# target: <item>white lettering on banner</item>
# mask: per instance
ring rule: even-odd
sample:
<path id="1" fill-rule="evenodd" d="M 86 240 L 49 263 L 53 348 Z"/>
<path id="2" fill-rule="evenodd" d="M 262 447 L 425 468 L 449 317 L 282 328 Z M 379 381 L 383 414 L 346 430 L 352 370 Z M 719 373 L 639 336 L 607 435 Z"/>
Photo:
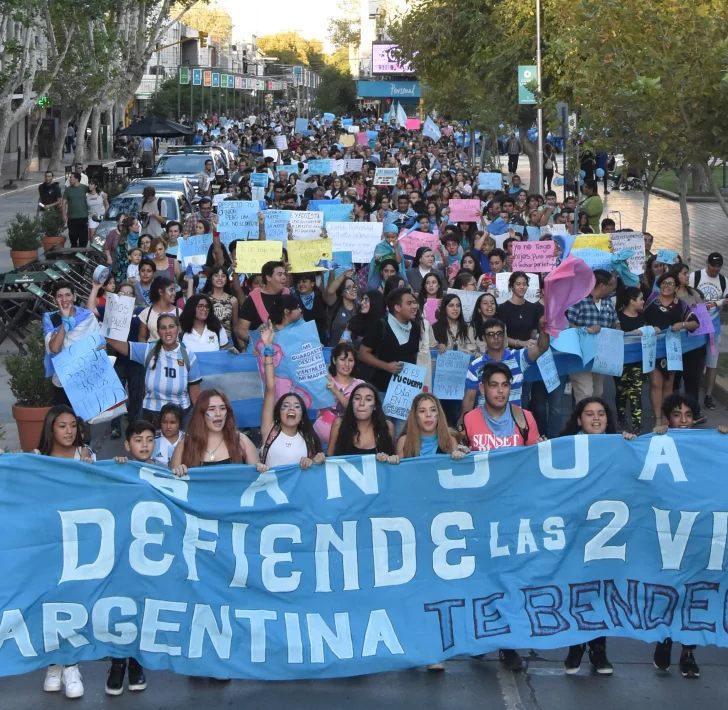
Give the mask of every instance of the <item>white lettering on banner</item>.
<path id="1" fill-rule="evenodd" d="M 625 562 L 626 556 L 626 543 L 618 546 L 605 546 L 605 544 L 618 534 L 626 525 L 629 520 L 629 507 L 622 501 L 597 501 L 590 506 L 586 519 L 587 521 L 598 520 L 606 514 L 612 513 L 613 519 L 587 543 L 584 550 L 584 562 L 600 559 L 620 559 Z"/>
<path id="2" fill-rule="evenodd" d="M 490 550 L 491 558 L 495 558 L 510 555 L 510 551 L 508 545 L 499 546 L 498 542 L 499 540 L 499 521 L 491 521 L 490 526 Z"/>
<path id="3" fill-rule="evenodd" d="M 672 534 L 670 522 L 670 511 L 659 509 L 653 506 L 653 510 L 655 514 L 656 526 L 662 561 L 662 570 L 679 570 L 693 526 L 699 514 L 699 511 L 680 511 L 680 519 L 674 537 Z"/>
<path id="4" fill-rule="evenodd" d="M 155 488 L 175 498 L 184 502 L 188 502 L 188 486 L 189 476 L 177 477 L 169 471 L 164 471 L 160 469 L 154 469 L 142 466 L 139 470 L 139 475 L 140 479 L 146 481 Z"/>
<path id="5" fill-rule="evenodd" d="M 207 634 L 217 655 L 221 659 L 230 659 L 232 632 L 229 614 L 229 606 L 225 605 L 221 606 L 220 611 L 221 624 L 219 627 L 211 606 L 204 604 L 196 604 L 194 608 L 188 651 L 188 658 L 202 658 L 205 633 Z"/>
<path id="6" fill-rule="evenodd" d="M 261 568 L 261 575 L 263 583 L 267 590 L 273 592 L 288 592 L 295 591 L 299 586 L 302 572 L 297 570 L 292 571 L 288 577 L 280 577 L 276 575 L 275 568 L 278 563 L 292 563 L 292 552 L 275 552 L 276 539 L 290 539 L 293 544 L 301 544 L 301 532 L 299 527 L 294 524 L 269 524 L 261 531 L 260 540 L 260 554 L 264 558 Z"/>
<path id="7" fill-rule="evenodd" d="M 331 630 L 319 614 L 306 614 L 311 654 L 311 663 L 325 663 L 324 646 L 324 641 L 336 657 L 340 659 L 348 659 L 353 658 L 353 647 L 349 617 L 348 613 L 334 613 L 335 632 Z"/>
<path id="8" fill-rule="evenodd" d="M 565 537 L 564 532 L 565 524 L 563 518 L 558 516 L 554 516 L 546 519 L 543 524 L 544 533 L 553 537 L 547 537 L 543 539 L 544 548 L 551 551 L 560 550 L 565 548 Z"/>
<path id="9" fill-rule="evenodd" d="M 164 639 L 169 639 L 169 634 L 180 632 L 180 622 L 160 621 L 159 614 L 163 611 L 170 612 L 185 613 L 188 606 L 186 602 L 178 602 L 152 599 L 146 598 L 140 640 L 140 651 L 166 654 L 172 656 L 182 656 L 182 647 L 157 643 L 156 638 L 158 632 L 164 632 Z"/>
<path id="10" fill-rule="evenodd" d="M 538 548 L 535 538 L 531 530 L 530 521 L 529 519 L 521 519 L 520 521 L 517 545 L 517 553 L 518 555 L 526 553 L 537 552 Z"/>
<path id="11" fill-rule="evenodd" d="M 467 542 L 465 537 L 460 537 L 456 539 L 447 537 L 447 528 L 452 526 L 461 530 L 474 530 L 472 517 L 468 512 L 457 511 L 437 514 L 431 524 L 431 538 L 436 547 L 433 553 L 433 570 L 441 579 L 448 580 L 462 579 L 472 576 L 475 571 L 475 556 L 463 555 L 458 563 L 454 564 L 449 563 L 447 559 L 449 551 L 467 549 Z"/>
<path id="12" fill-rule="evenodd" d="M 392 654 L 404 654 L 404 651 L 395 632 L 387 611 L 383 609 L 371 610 L 365 634 L 361 656 L 365 657 L 377 655 L 379 643 L 383 643 Z"/>
<path id="13" fill-rule="evenodd" d="M 248 572 L 249 570 L 247 557 L 245 553 L 245 537 L 248 526 L 248 523 L 244 523 L 232 522 L 232 547 L 235 560 L 235 569 L 233 578 L 229 586 L 243 588 L 247 587 Z"/>
<path id="14" fill-rule="evenodd" d="M 275 470 L 271 470 L 261 473 L 250 485 L 241 496 L 240 507 L 253 507 L 255 502 L 255 498 L 257 494 L 263 492 L 267 493 L 274 502 L 278 505 L 288 503 L 288 499 L 283 491 L 280 489 L 277 476 Z"/>
<path id="15" fill-rule="evenodd" d="M 266 621 L 273 621 L 277 620 L 277 613 L 269 610 L 244 610 L 236 609 L 235 614 L 236 618 L 248 619 L 250 623 L 251 655 L 250 659 L 252 663 L 264 663 L 266 659 Z"/>
<path id="16" fill-rule="evenodd" d="M 129 548 L 129 561 L 131 568 L 140 574 L 148 576 L 161 576 L 168 571 L 174 559 L 174 555 L 167 553 L 163 554 L 160 560 L 152 560 L 146 556 L 145 549 L 147 545 L 162 545 L 165 538 L 165 532 L 151 533 L 147 531 L 147 521 L 151 518 L 161 520 L 164 526 L 172 526 L 171 514 L 166 505 L 156 502 L 140 502 L 133 508 L 131 516 L 131 534 L 134 538 Z"/>
<path id="17" fill-rule="evenodd" d="M 728 535 L 728 512 L 720 511 L 713 511 L 713 528 L 711 542 L 711 549 L 709 562 L 706 569 L 723 571 L 726 544 Z M 0 633 L 0 648 L 2 637 Z"/>
<path id="18" fill-rule="evenodd" d="M 187 581 L 199 581 L 196 562 L 196 550 L 206 550 L 215 553 L 217 545 L 217 540 L 203 540 L 199 537 L 200 531 L 208 532 L 218 537 L 218 521 L 201 519 L 196 516 L 186 513 L 186 526 L 183 541 L 183 555 L 188 568 Z"/>
<path id="19" fill-rule="evenodd" d="M 328 496 L 329 500 L 342 497 L 340 473 L 344 473 L 365 495 L 374 495 L 379 494 L 376 459 L 375 454 L 361 456 L 362 471 L 360 472 L 352 461 L 335 458 L 328 458 L 325 462 L 325 468 Z"/>
<path id="20" fill-rule="evenodd" d="M 3 611 L 0 620 L 0 651 L 6 641 L 11 639 L 16 642 L 18 649 L 23 657 L 30 658 L 38 655 L 32 644 L 29 631 L 23 615 L 19 609 L 10 609 Z"/>
<path id="21" fill-rule="evenodd" d="M 58 603 L 42 603 L 44 648 L 45 652 L 49 653 L 60 649 L 60 639 L 62 638 L 68 641 L 75 649 L 90 644 L 89 640 L 78 631 L 88 624 L 88 611 L 82 604 L 66 602 Z"/>
<path id="22" fill-rule="evenodd" d="M 342 521 L 342 538 L 338 535 L 331 524 L 316 524 L 315 558 L 316 586 L 316 592 L 331 592 L 329 557 L 329 547 L 332 546 L 342 554 L 344 591 L 359 590 L 357 538 L 357 521 Z"/>
<path id="23" fill-rule="evenodd" d="M 63 542 L 63 569 L 59 585 L 64 582 L 97 579 L 102 579 L 110 574 L 113 568 L 115 555 L 114 537 L 115 525 L 115 518 L 109 510 L 103 509 L 87 509 L 71 511 L 58 511 L 61 518 Z M 98 525 L 100 533 L 99 550 L 95 561 L 79 565 L 79 548 L 78 525 Z"/>
<path id="24" fill-rule="evenodd" d="M 574 465 L 572 468 L 560 469 L 556 469 L 553 464 L 552 442 L 549 440 L 541 442 L 537 445 L 540 471 L 543 476 L 550 479 L 573 479 L 582 478 L 588 474 L 589 470 L 589 436 L 573 436 L 572 440 L 574 444 Z"/>
<path id="25" fill-rule="evenodd" d="M 290 612 L 285 612 L 284 617 L 288 647 L 288 664 L 303 664 L 303 646 L 299 614 Z"/>
<path id="26" fill-rule="evenodd" d="M 470 488 L 479 488 L 485 486 L 488 482 L 490 478 L 490 470 L 489 466 L 488 453 L 476 453 L 473 458 L 473 473 L 462 475 L 453 475 L 453 469 L 438 469 L 438 476 L 440 485 L 447 490 Z"/>
<path id="27" fill-rule="evenodd" d="M 650 441 L 648 451 L 643 468 L 638 478 L 640 480 L 653 480 L 658 466 L 662 464 L 669 466 L 674 482 L 688 482 L 680 460 L 674 440 L 670 436 L 664 435 L 653 437 Z"/>
<path id="28" fill-rule="evenodd" d="M 95 603 L 92 612 L 92 622 L 93 634 L 96 640 L 106 643 L 112 643 L 118 645 L 127 645 L 135 642 L 138 635 L 138 629 L 133 622 L 116 622 L 112 631 L 109 626 L 111 609 L 119 609 L 122 616 L 133 617 L 137 616 L 137 604 L 132 598 L 116 596 L 101 598 Z"/>
<path id="29" fill-rule="evenodd" d="M 374 571 L 374 587 L 393 586 L 405 584 L 413 579 L 416 571 L 416 539 L 414 527 L 410 521 L 402 517 L 392 518 L 371 518 Z M 389 562 L 390 553 L 387 532 L 400 534 L 401 540 L 401 566 L 397 569 L 390 569 Z"/>

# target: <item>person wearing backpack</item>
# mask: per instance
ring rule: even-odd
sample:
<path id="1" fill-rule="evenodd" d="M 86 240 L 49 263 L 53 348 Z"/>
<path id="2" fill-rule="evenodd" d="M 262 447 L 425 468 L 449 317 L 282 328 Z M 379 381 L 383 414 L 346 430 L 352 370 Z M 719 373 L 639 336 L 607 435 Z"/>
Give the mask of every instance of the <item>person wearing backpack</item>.
<path id="1" fill-rule="evenodd" d="M 188 351 L 184 345 L 179 342 L 179 323 L 176 317 L 170 314 L 162 314 L 157 321 L 159 339 L 156 343 L 128 342 L 107 338 L 107 344 L 122 355 L 128 355 L 132 361 L 142 363 L 145 370 L 145 389 L 142 418 L 156 424 L 156 420 L 163 406 L 170 403 L 179 405 L 187 415 L 199 394 L 202 378 L 195 354 Z"/>
<path id="2" fill-rule="evenodd" d="M 142 226 L 142 232 L 153 237 L 160 237 L 165 233 L 164 229 L 167 219 L 167 211 L 166 204 L 162 198 L 156 198 L 155 188 L 150 185 L 143 188 L 142 197 L 142 201 L 139 208 L 138 217 Z"/>
<path id="3" fill-rule="evenodd" d="M 713 252 L 708 256 L 705 269 L 693 272 L 689 278 L 689 286 L 701 292 L 708 309 L 715 306 L 724 308 L 728 306 L 728 282 L 725 276 L 720 273 L 723 263 L 722 253 Z M 706 394 L 704 400 L 704 406 L 712 411 L 716 409 L 712 394 L 716 377 L 718 356 L 721 349 L 721 336 L 719 331 L 714 337 L 714 348 L 708 347 L 706 356 L 705 383 Z"/>

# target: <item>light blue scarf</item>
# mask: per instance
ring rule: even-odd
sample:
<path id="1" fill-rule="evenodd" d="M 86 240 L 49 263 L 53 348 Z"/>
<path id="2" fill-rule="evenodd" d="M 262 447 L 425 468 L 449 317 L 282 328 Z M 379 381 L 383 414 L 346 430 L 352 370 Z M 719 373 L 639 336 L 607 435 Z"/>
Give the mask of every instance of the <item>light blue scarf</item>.
<path id="1" fill-rule="evenodd" d="M 428 436 L 421 435 L 421 439 L 420 456 L 427 456 L 436 454 L 438 446 L 438 433 Z"/>
<path id="2" fill-rule="evenodd" d="M 489 415 L 485 406 L 482 409 L 486 423 L 495 436 L 500 437 L 513 436 L 515 424 L 509 402 L 504 412 L 499 418 L 495 418 Z"/>

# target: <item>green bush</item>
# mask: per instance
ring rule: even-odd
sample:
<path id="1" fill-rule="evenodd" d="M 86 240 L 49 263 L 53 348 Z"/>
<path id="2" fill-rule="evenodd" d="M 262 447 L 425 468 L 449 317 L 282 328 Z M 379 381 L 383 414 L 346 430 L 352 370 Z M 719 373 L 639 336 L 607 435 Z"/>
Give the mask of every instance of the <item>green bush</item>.
<path id="1" fill-rule="evenodd" d="M 60 208 L 51 208 L 43 210 L 40 214 L 39 220 L 42 237 L 54 237 L 62 235 L 64 226 L 62 214 Z"/>
<path id="2" fill-rule="evenodd" d="M 34 216 L 29 216 L 18 212 L 15 217 L 9 224 L 5 239 L 5 243 L 11 251 L 30 251 L 39 249 L 41 245 L 40 236 L 42 230 L 40 222 L 38 218 Z"/>
<path id="3" fill-rule="evenodd" d="M 45 344 L 41 322 L 33 322 L 29 327 L 29 336 L 26 343 L 27 353 L 8 354 L 5 358 L 5 368 L 8 374 L 10 389 L 18 406 L 31 407 L 47 407 L 52 405 L 52 384 L 50 379 L 45 376 L 44 360 L 45 354 Z"/>

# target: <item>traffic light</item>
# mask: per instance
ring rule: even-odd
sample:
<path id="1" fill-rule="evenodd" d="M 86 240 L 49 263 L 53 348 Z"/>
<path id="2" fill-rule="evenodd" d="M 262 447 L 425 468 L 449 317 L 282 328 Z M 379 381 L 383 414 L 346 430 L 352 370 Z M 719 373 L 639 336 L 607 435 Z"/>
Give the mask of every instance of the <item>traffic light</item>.
<path id="1" fill-rule="evenodd" d="M 208 37 L 209 33 L 201 31 L 199 31 L 198 34 L 199 40 L 199 44 L 200 48 L 203 48 L 207 47 Z"/>

